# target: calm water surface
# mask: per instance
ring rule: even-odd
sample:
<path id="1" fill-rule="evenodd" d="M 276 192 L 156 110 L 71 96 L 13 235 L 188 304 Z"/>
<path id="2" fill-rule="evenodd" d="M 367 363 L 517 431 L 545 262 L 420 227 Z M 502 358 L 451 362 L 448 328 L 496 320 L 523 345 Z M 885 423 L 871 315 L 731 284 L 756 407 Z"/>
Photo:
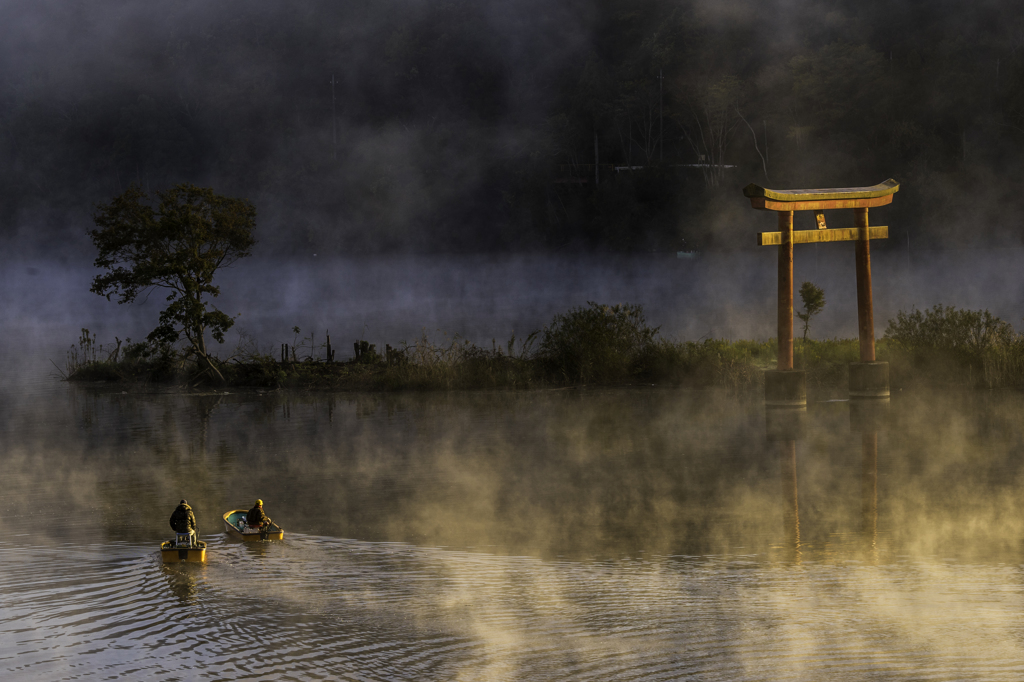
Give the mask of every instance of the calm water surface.
<path id="1" fill-rule="evenodd" d="M 758 397 L 644 387 L 611 390 L 375 396 L 277 393 L 185 394 L 144 389 L 128 392 L 39 381 L 0 393 L 4 487 L 0 549 L 0 678 L 24 680 L 162 679 L 525 680 L 1019 680 L 1024 674 L 1024 514 L 1021 509 L 1024 397 L 1016 393 L 897 394 L 878 440 L 877 462 L 866 458 L 845 402 L 813 402 L 793 461 L 765 438 L 765 413 Z M 181 496 L 194 507 L 210 553 L 207 566 L 163 566 L 156 547 L 171 534 L 166 520 Z M 241 544 L 223 536 L 220 515 L 251 504 L 258 496 L 287 533 L 283 542 Z"/>

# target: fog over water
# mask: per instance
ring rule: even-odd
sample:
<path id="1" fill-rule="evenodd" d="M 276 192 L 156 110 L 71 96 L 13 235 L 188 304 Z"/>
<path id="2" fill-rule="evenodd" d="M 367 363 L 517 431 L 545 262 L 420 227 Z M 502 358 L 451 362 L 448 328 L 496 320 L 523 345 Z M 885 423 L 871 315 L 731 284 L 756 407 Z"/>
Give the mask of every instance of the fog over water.
<path id="1" fill-rule="evenodd" d="M 1024 517 L 1019 506 L 1022 397 L 1017 393 L 897 395 L 870 469 L 844 402 L 812 403 L 792 468 L 764 436 L 764 412 L 758 397 L 673 389 L 394 394 L 133 392 L 38 381 L 30 392 L 3 392 L 5 489 L 0 546 L 0 671 L 13 679 L 44 680 L 125 678 L 419 680 L 424 679 L 1017 680 L 1024 670 L 1020 609 L 1024 604 Z M 161 565 L 156 547 L 169 533 L 166 518 L 182 495 L 193 505 L 210 553 L 207 566 Z M 283 542 L 237 543 L 224 537 L 218 517 L 229 509 L 248 506 L 257 495 L 287 532 Z M 798 487 L 798 509 L 788 506 L 788 484 Z"/>

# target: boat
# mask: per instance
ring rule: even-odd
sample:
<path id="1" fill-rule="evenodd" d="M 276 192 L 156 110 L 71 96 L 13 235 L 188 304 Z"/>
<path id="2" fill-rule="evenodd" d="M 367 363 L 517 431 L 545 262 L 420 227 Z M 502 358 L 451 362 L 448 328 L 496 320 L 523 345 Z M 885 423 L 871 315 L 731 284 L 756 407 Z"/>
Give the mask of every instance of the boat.
<path id="1" fill-rule="evenodd" d="M 246 541 L 273 540 L 282 540 L 284 535 L 283 529 L 275 523 L 271 523 L 269 529 L 250 528 L 246 523 L 247 509 L 237 509 L 226 512 L 223 517 L 226 532 L 229 536 Z"/>
<path id="2" fill-rule="evenodd" d="M 206 563 L 206 555 L 207 543 L 202 541 L 196 540 L 189 542 L 183 534 L 181 543 L 176 539 L 163 542 L 161 546 L 162 563 L 179 563 L 183 562 L 194 563 Z"/>

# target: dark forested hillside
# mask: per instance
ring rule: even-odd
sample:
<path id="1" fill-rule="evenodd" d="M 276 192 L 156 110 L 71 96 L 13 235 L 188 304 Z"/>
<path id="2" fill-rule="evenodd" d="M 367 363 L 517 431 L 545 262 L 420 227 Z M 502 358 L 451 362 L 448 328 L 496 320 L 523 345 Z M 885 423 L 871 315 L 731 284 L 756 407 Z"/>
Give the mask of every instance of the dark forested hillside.
<path id="1" fill-rule="evenodd" d="M 260 249 L 283 252 L 566 250 L 660 251 L 746 245 L 758 220 L 738 191 L 750 181 L 780 187 L 871 184 L 893 176 L 905 185 L 885 220 L 902 233 L 935 235 L 937 243 L 1020 243 L 1024 204 L 1024 5 L 1008 2 L 732 2 L 645 0 L 365 0 L 282 3 L 262 0 L 162 3 L 133 0 L 9 0 L 0 9 L 0 224 L 3 239 L 45 248 L 79 243 L 94 207 L 133 183 L 157 190 L 187 180 L 252 200 L 259 210 Z"/>

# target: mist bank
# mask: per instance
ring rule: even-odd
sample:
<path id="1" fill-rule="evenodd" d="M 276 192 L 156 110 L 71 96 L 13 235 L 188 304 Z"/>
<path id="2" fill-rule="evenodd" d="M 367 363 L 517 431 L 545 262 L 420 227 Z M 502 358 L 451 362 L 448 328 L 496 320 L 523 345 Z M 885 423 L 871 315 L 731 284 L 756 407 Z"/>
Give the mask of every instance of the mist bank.
<path id="1" fill-rule="evenodd" d="M 749 182 L 785 187 L 867 186 L 893 176 L 904 183 L 885 221 L 928 244 L 1018 244 L 1024 201 L 1013 180 L 1024 167 L 1024 11 L 1018 3 L 904 2 L 877 8 L 858 3 L 589 0 L 311 2 L 298 9 L 265 1 L 185 2 L 159 9 L 135 0 L 15 0 L 0 7 L 0 232 L 4 246 L 40 255 L 81 247 L 93 208 L 135 183 L 155 191 L 186 180 L 255 202 L 264 246 L 276 254 L 433 253 L 552 251 L 674 252 L 686 248 L 732 247 L 763 226 L 764 216 L 750 210 L 738 190 Z"/>
<path id="2" fill-rule="evenodd" d="M 630 390 L 346 395 L 286 392 L 216 394 L 132 393 L 55 384 L 35 396 L 1 396 L 11 486 L 3 522 L 15 532 L 11 544 L 68 544 L 89 527 L 102 538 L 149 545 L 168 533 L 166 516 L 183 495 L 194 507 L 204 533 L 217 532 L 221 513 L 259 496 L 293 537 L 299 534 L 548 557 L 739 554 L 749 561 L 787 561 L 787 533 L 779 456 L 765 440 L 763 402 L 738 399 L 722 391 Z M 891 427 L 879 435 L 877 536 L 865 538 L 861 437 L 851 431 L 848 405 L 841 402 L 810 403 L 807 439 L 799 443 L 799 549 L 823 562 L 861 560 L 865 549 L 884 562 L 957 557 L 1019 565 L 1024 517 L 1017 502 L 1022 475 L 1017 434 L 1022 398 L 1018 392 L 904 392 L 893 397 Z"/>
<path id="3" fill-rule="evenodd" d="M 485 348 L 543 329 L 555 315 L 591 301 L 607 304 L 634 303 L 643 305 L 648 323 L 669 340 L 740 339 L 766 341 L 776 336 L 776 249 L 767 248 L 752 252 L 706 253 L 695 259 L 654 256 L 380 256 L 356 259 L 309 257 L 278 260 L 255 257 L 237 263 L 217 278 L 223 293 L 212 302 L 230 316 L 238 316 L 218 354 L 227 355 L 245 336 L 269 354 L 295 340 L 294 327 L 322 342 L 329 331 L 340 361 L 352 357 L 351 343 L 362 338 L 382 349 L 428 336 L 439 343 L 456 335 Z M 0 303 L 4 341 L 0 355 L 7 376 L 45 377 L 54 372 L 50 360 L 63 364 L 65 353 L 86 327 L 109 349 L 117 338 L 140 341 L 154 328 L 165 297 L 156 291 L 130 305 L 119 305 L 89 292 L 90 279 L 98 273 L 85 256 L 63 260 L 4 260 L 0 266 L 0 282 L 7 294 Z M 1020 328 L 1024 289 L 1019 275 L 1020 249 L 924 251 L 875 252 L 872 262 L 877 337 L 900 310 L 923 309 L 939 304 L 986 310 Z M 824 290 L 827 304 L 811 327 L 810 339 L 857 338 L 853 246 L 837 244 L 796 247 L 795 282 L 812 281 Z"/>

